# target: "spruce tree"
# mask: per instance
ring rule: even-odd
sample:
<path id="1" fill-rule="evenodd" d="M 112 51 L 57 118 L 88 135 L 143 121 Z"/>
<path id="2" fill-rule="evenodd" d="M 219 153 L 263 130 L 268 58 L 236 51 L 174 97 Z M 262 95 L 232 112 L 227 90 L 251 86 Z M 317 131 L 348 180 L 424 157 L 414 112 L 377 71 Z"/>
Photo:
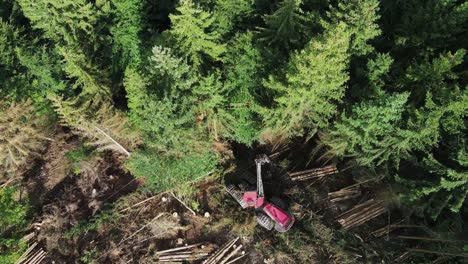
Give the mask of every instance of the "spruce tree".
<path id="1" fill-rule="evenodd" d="M 339 1 L 337 7 L 332 7 L 330 11 L 327 14 L 327 18 L 322 23 L 325 29 L 333 28 L 336 24 L 341 22 L 347 25 L 346 29 L 350 35 L 351 40 L 350 43 L 350 53 L 354 55 L 365 55 L 372 51 L 373 47 L 368 44 L 368 41 L 373 39 L 381 34 L 377 21 L 380 17 L 378 13 L 379 9 L 379 0 L 346 0 L 344 1 Z"/>
<path id="2" fill-rule="evenodd" d="M 178 51 L 183 57 L 187 58 L 191 65 L 195 67 L 199 67 L 204 63 L 206 58 L 212 61 L 218 61 L 222 60 L 221 55 L 225 52 L 226 48 L 224 44 L 220 44 L 221 36 L 218 32 L 212 32 L 209 28 L 213 25 L 214 19 L 210 13 L 203 10 L 198 7 L 189 0 L 181 1 L 180 5 L 177 9 L 177 14 L 171 14 L 170 16 L 172 27 L 169 33 L 174 39 Z"/>
<path id="3" fill-rule="evenodd" d="M 346 87 L 345 84 L 349 77 L 347 71 L 349 60 L 348 48 L 350 39 L 344 23 L 340 23 L 334 28 L 327 31 L 322 35 L 311 40 L 304 49 L 294 54 L 288 65 L 285 82 L 281 82 L 270 77 L 265 85 L 278 93 L 275 99 L 275 106 L 273 110 L 263 110 L 269 126 L 287 131 L 289 135 L 300 135 L 309 129 L 313 135 L 317 128 L 324 128 L 328 126 L 328 122 L 337 112 L 337 105 L 342 99 Z"/>
<path id="4" fill-rule="evenodd" d="M 349 114 L 343 113 L 340 121 L 336 122 L 326 138 L 324 143 L 331 147 L 330 153 L 339 157 L 355 157 L 360 164 L 366 166 L 373 167 L 390 162 L 397 164 L 401 158 L 409 157 L 409 153 L 414 147 L 408 139 L 403 137 L 404 132 L 400 127 L 402 124 L 402 114 L 404 113 L 409 94 L 404 93 L 402 94 L 381 94 L 378 99 L 357 104 L 353 106 Z"/>
<path id="5" fill-rule="evenodd" d="M 140 36 L 142 29 L 142 20 L 141 15 L 143 6 L 141 0 L 112 0 L 113 8 L 113 25 L 111 29 L 111 32 L 113 36 L 113 53 L 117 58 L 115 63 L 118 64 L 119 69 L 124 69 L 128 66 L 132 66 L 139 65 L 141 61 L 141 41 Z"/>
<path id="6" fill-rule="evenodd" d="M 261 40 L 265 41 L 269 45 L 276 45 L 289 51 L 291 44 L 297 44 L 301 37 L 302 30 L 305 24 L 307 17 L 301 9 L 302 0 L 284 0 L 279 3 L 278 9 L 273 14 L 264 16 L 266 26 L 264 28 L 260 27 L 261 33 Z"/>

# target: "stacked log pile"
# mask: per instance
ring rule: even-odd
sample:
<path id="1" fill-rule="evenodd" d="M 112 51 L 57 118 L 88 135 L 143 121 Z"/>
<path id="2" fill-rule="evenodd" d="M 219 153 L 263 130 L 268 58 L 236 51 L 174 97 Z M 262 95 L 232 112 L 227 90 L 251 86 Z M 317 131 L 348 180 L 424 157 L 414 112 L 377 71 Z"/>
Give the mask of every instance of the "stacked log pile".
<path id="1" fill-rule="evenodd" d="M 47 255 L 47 251 L 46 253 L 42 248 L 37 248 L 38 243 L 34 242 L 22 255 L 15 263 L 16 264 L 41 264 Z"/>
<path id="2" fill-rule="evenodd" d="M 192 261 L 199 260 L 207 257 L 212 250 L 212 247 L 209 245 L 193 244 L 195 245 L 189 245 L 161 251 L 156 252 L 158 258 L 158 262 L 173 262 Z"/>
<path id="3" fill-rule="evenodd" d="M 330 165 L 321 168 L 317 168 L 301 171 L 290 173 L 288 173 L 290 179 L 293 181 L 297 182 L 310 180 L 312 179 L 321 180 L 328 176 L 338 173 L 338 171 L 335 165 Z"/>
<path id="4" fill-rule="evenodd" d="M 202 263 L 205 264 L 230 264 L 234 263 L 244 257 L 247 256 L 243 250 L 242 252 L 242 244 L 237 244 L 239 237 L 237 237 L 226 243 L 217 251 Z"/>
<path id="5" fill-rule="evenodd" d="M 330 202 L 334 203 L 358 197 L 361 195 L 361 190 L 359 186 L 360 185 L 352 185 L 334 192 L 332 192 L 328 193 L 328 198 Z"/>
<path id="6" fill-rule="evenodd" d="M 387 208 L 381 202 L 371 199 L 355 206 L 349 210 L 341 214 L 336 217 L 337 221 L 341 224 L 343 228 L 348 229 L 362 225 L 368 221 L 373 219 L 386 212 Z"/>

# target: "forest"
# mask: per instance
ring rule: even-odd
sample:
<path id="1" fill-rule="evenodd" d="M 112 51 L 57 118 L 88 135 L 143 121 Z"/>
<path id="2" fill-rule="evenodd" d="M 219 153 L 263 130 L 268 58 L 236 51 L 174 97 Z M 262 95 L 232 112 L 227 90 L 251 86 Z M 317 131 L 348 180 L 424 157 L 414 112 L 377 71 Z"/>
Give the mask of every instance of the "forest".
<path id="1" fill-rule="evenodd" d="M 459 0 L 0 0 L 0 264 L 17 263 L 325 263 L 465 263 L 468 259 L 468 118 L 468 2 Z M 285 233 L 265 230 L 256 224 L 254 209 L 243 210 L 225 190 L 225 184 L 255 171 L 253 159 L 261 153 L 272 159 L 271 172 L 265 176 L 265 196 L 278 195 L 285 199 L 296 223 Z"/>

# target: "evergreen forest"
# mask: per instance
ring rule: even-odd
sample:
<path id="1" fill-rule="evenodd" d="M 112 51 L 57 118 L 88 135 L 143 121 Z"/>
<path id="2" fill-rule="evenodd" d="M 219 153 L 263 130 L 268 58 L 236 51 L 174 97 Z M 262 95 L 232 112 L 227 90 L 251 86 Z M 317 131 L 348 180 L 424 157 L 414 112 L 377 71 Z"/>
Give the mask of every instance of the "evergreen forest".
<path id="1" fill-rule="evenodd" d="M 0 263 L 203 263 L 384 263 L 467 263 L 468 253 L 468 2 L 459 0 L 0 0 Z M 282 196 L 296 221 L 288 232 L 268 231 L 257 225 L 254 210 L 242 209 L 225 190 L 225 184 L 255 171 L 253 159 L 260 154 L 270 155 L 271 169 L 264 177 L 266 198 Z"/>

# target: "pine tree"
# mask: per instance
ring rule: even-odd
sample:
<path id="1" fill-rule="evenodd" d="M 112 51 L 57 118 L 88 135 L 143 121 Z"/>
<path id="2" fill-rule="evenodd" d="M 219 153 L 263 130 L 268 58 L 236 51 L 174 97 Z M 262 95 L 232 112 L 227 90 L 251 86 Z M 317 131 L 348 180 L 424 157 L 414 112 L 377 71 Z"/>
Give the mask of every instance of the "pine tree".
<path id="1" fill-rule="evenodd" d="M 106 78 L 103 70 L 98 68 L 91 58 L 96 58 L 96 52 L 99 46 L 98 41 L 102 39 L 102 34 L 97 34 L 98 22 L 102 16 L 106 16 L 109 9 L 109 3 L 104 1 L 97 1 L 93 4 L 84 0 L 41 0 L 37 1 L 25 0 L 18 1 L 25 16 L 30 20 L 32 28 L 40 30 L 44 33 L 43 38 L 50 40 L 55 44 L 55 52 L 63 57 L 64 64 L 63 69 L 68 77 L 76 81 L 71 87 L 81 89 L 81 100 L 84 108 L 91 106 L 95 107 L 106 98 L 110 96 L 109 89 L 105 83 Z"/>
<path id="2" fill-rule="evenodd" d="M 172 27 L 169 33 L 174 39 L 179 53 L 184 57 L 188 59 L 191 65 L 198 68 L 204 63 L 206 57 L 213 61 L 221 61 L 221 55 L 225 52 L 226 48 L 225 45 L 220 43 L 221 35 L 217 32 L 210 31 L 210 27 L 213 25 L 214 19 L 211 14 L 199 8 L 189 0 L 181 1 L 180 5 L 177 9 L 178 14 L 171 14 L 170 16 Z"/>
<path id="3" fill-rule="evenodd" d="M 365 55 L 372 51 L 373 49 L 368 43 L 368 41 L 373 39 L 381 34 L 377 21 L 380 17 L 378 14 L 379 8 L 379 0 L 347 0 L 345 1 L 339 1 L 338 6 L 332 8 L 327 14 L 327 19 L 322 22 L 323 26 L 327 29 L 335 27 L 339 22 L 344 23 L 348 26 L 346 28 L 351 37 L 349 53 L 360 56 Z"/>
<path id="4" fill-rule="evenodd" d="M 176 57 L 173 53 L 173 50 L 169 48 L 164 48 L 156 45 L 152 50 L 152 55 L 150 58 L 149 71 L 153 77 L 151 78 L 155 83 L 158 88 L 160 94 L 164 94 L 172 98 L 176 98 L 188 93 L 192 87 L 195 81 L 194 73 L 191 70 L 189 65 L 181 58 Z"/>
<path id="5" fill-rule="evenodd" d="M 337 113 L 337 103 L 341 102 L 346 87 L 345 83 L 349 79 L 347 72 L 349 57 L 348 51 L 349 43 L 349 35 L 346 30 L 346 24 L 340 24 L 332 30 L 327 31 L 322 35 L 310 41 L 303 50 L 294 54 L 288 66 L 285 83 L 279 82 L 271 77 L 265 85 L 280 94 L 275 98 L 276 104 L 274 110 L 264 110 L 269 126 L 278 129 L 286 130 L 291 135 L 301 135 L 307 128 L 314 134 L 317 128 L 323 128 L 328 126 L 328 120 Z"/>
<path id="6" fill-rule="evenodd" d="M 186 102 L 189 98 L 173 97 L 166 93 L 161 94 L 155 93 L 150 89 L 151 77 L 144 75 L 133 69 L 127 69 L 124 86 L 127 92 L 128 104 L 130 111 L 130 120 L 143 134 L 145 145 L 149 148 L 161 153 L 178 156 L 193 150 L 193 142 L 197 136 L 194 132 L 193 112 L 187 109 L 190 104 Z"/>
<path id="7" fill-rule="evenodd" d="M 196 103 L 195 111 L 198 121 L 203 122 L 211 137 L 218 141 L 221 137 L 228 138 L 232 136 L 232 125 L 236 122 L 233 116 L 225 109 L 228 107 L 226 89 L 220 79 L 220 74 L 213 74 L 204 78 L 200 81 L 199 85 L 194 88 L 194 94 L 196 97 L 195 105 Z"/>
<path id="8" fill-rule="evenodd" d="M 42 110 L 46 109 L 49 104 L 48 100 L 48 96 L 57 94 L 65 90 L 68 82 L 61 80 L 62 68 L 58 56 L 46 47 L 44 46 L 41 48 L 37 48 L 33 50 L 26 48 L 16 48 L 16 54 L 19 62 L 23 67 L 27 69 L 26 75 L 30 81 L 30 86 L 28 86 L 28 90 L 23 93 L 30 98 L 38 109 Z"/>

